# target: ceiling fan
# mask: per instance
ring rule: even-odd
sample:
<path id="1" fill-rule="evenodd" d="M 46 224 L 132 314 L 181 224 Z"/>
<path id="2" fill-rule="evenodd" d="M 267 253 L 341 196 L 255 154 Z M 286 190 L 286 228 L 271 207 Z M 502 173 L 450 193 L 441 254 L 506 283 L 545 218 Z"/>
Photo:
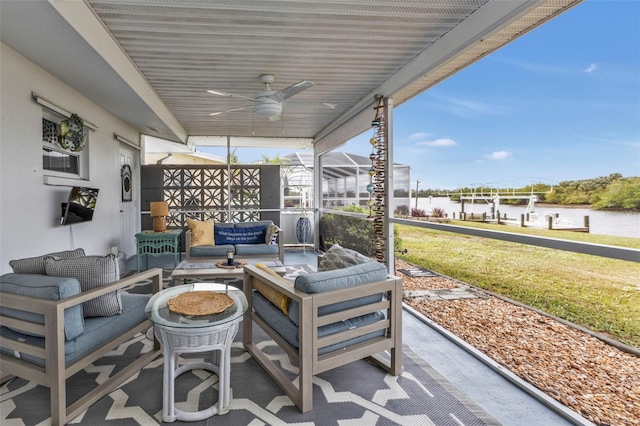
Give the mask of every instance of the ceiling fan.
<path id="1" fill-rule="evenodd" d="M 277 121 L 281 116 L 283 109 L 283 103 L 291 104 L 304 107 L 309 107 L 319 109 L 334 109 L 336 105 L 322 102 L 314 103 L 296 101 L 288 99 L 299 93 L 314 86 L 314 82 L 304 80 L 276 92 L 270 88 L 275 79 L 274 75 L 268 74 L 262 74 L 259 78 L 261 82 L 265 85 L 265 89 L 257 94 L 253 98 L 221 91 L 217 90 L 207 90 L 207 92 L 218 96 L 233 98 L 239 98 L 253 101 L 253 104 L 237 108 L 214 112 L 208 115 L 215 116 L 231 112 L 253 108 L 253 113 L 261 117 L 265 117 L 272 121 Z"/>

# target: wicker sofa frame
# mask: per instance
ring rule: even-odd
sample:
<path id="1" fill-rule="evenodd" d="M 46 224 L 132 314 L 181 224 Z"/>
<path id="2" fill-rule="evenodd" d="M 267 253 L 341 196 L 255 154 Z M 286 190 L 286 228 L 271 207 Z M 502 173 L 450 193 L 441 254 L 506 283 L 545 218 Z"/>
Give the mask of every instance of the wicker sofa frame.
<path id="1" fill-rule="evenodd" d="M 4 354 L 0 354 L 3 375 L 0 379 L 1 384 L 14 377 L 19 377 L 50 388 L 51 425 L 64 425 L 80 414 L 101 398 L 109 393 L 162 353 L 157 339 L 152 350 L 140 356 L 132 363 L 67 407 L 66 394 L 66 380 L 140 332 L 144 332 L 152 326 L 151 321 L 146 320 L 123 332 L 117 337 L 105 343 L 74 362 L 65 365 L 64 310 L 107 293 L 122 289 L 142 280 L 148 279 L 152 280 L 152 291 L 156 294 L 162 287 L 162 269 L 155 268 L 77 295 L 59 300 L 46 300 L 6 293 L 0 297 L 0 306 L 40 314 L 44 317 L 44 324 L 0 316 L 0 325 L 45 336 L 45 348 L 0 337 L 0 346 L 44 359 L 46 363 L 44 367 Z"/>
<path id="2" fill-rule="evenodd" d="M 262 270 L 253 266 L 245 266 L 244 271 L 244 289 L 249 305 L 243 321 L 243 346 L 289 397 L 303 414 L 313 409 L 312 381 L 313 376 L 360 359 L 366 358 L 392 375 L 396 376 L 402 373 L 402 340 L 401 336 L 402 320 L 402 279 L 397 277 L 389 277 L 385 280 L 342 289 L 310 294 L 296 289 L 292 286 L 285 284 Z M 299 303 L 299 327 L 298 334 L 299 348 L 294 347 L 269 325 L 268 319 L 260 317 L 252 308 L 252 292 L 254 288 L 254 280 L 264 283 L 286 295 Z M 299 372 L 298 388 L 268 357 L 253 340 L 253 322 L 261 328 L 298 364 Z M 319 327 L 381 310 L 386 311 L 386 320 L 319 338 L 317 333 Z M 382 301 L 325 315 L 317 315 L 320 307 L 383 292 L 387 296 Z M 318 349 L 383 329 L 387 331 L 384 335 L 361 343 L 319 355 Z M 379 354 L 389 350 L 390 358 L 386 359 Z"/>

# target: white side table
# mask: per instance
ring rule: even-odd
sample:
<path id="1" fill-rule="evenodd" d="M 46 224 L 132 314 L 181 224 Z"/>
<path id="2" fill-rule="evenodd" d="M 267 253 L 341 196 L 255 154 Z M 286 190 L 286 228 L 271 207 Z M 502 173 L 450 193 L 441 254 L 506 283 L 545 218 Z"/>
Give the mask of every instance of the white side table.
<path id="1" fill-rule="evenodd" d="M 145 309 L 148 318 L 154 322 L 154 331 L 163 348 L 164 362 L 163 391 L 163 421 L 172 422 L 176 420 L 189 421 L 203 420 L 217 414 L 220 415 L 228 413 L 231 401 L 230 372 L 230 358 L 231 346 L 239 328 L 239 324 L 248 305 L 246 298 L 242 290 L 223 284 L 199 283 L 168 288 L 158 293 L 151 298 Z M 185 412 L 175 408 L 175 378 L 181 374 L 194 369 L 202 369 L 216 373 L 219 378 L 218 402 L 209 408 L 195 412 Z M 187 291 L 212 291 L 226 293 L 235 303 L 220 314 L 187 317 L 170 311 L 167 306 L 167 300 Z M 212 352 L 212 362 L 195 362 L 178 366 L 178 358 L 181 353 Z"/>

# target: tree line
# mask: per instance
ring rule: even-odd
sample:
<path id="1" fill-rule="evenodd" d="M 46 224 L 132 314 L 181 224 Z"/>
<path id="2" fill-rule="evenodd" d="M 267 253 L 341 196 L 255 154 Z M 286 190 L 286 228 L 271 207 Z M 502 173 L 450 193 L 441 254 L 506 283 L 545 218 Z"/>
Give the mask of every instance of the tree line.
<path id="1" fill-rule="evenodd" d="M 594 209 L 640 210 L 640 177 L 624 177 L 617 172 L 609 175 L 590 179 L 563 181 L 556 185 L 538 183 L 518 188 L 463 187 L 454 190 L 422 189 L 418 191 L 418 197 L 424 197 L 450 195 L 451 200 L 459 200 L 460 194 L 479 193 L 498 193 L 507 195 L 509 193 L 532 193 L 538 197 L 538 202 L 561 205 L 574 205 L 589 206 Z M 528 200 L 502 200 L 501 204 L 526 204 Z M 416 191 L 412 190 L 412 196 L 416 196 Z"/>

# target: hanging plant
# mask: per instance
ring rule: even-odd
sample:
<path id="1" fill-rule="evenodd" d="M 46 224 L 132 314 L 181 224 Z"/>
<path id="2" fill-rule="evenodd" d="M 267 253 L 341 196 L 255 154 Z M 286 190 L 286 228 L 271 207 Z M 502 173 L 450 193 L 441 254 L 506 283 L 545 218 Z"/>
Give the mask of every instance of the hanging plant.
<path id="1" fill-rule="evenodd" d="M 85 131 L 83 119 L 73 113 L 69 118 L 61 122 L 60 145 L 65 149 L 75 152 L 83 150 L 86 144 L 87 138 Z"/>

